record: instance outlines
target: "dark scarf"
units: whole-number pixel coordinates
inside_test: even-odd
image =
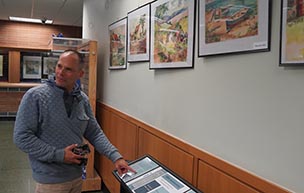
[[[64,88],[56,85],[56,83],[54,79],[49,79],[48,81],[47,79],[47,84],[52,85],[50,86],[55,86],[63,90],[63,97],[66,110],[68,117],[70,117],[72,111],[72,107],[75,100],[76,99],[78,103],[82,98],[80,85],[76,84],[75,84],[73,89],[70,93]]]

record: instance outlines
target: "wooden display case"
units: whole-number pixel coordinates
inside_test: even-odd
[[[81,87],[84,92],[88,95],[94,116],[96,112],[96,101],[97,67],[97,42],[91,40],[71,38],[67,38],[53,37],[50,47],[53,54],[59,54],[68,49],[73,49],[79,51],[83,56],[83,61],[85,64],[85,73],[81,80]],[[84,191],[101,190],[101,178],[97,173],[94,168],[94,148],[90,143],[91,152],[88,157],[87,172],[87,179],[84,181],[82,189]]]
[[[8,57],[8,63],[7,70],[4,75],[6,79],[1,79],[0,86],[0,118],[7,117],[15,117],[22,97],[25,92],[30,88],[40,84],[36,82],[21,82],[21,54],[19,54],[23,51],[36,52],[46,52],[51,50],[36,50],[26,49],[26,48],[21,50],[17,49],[10,48],[1,50],[6,50]]]

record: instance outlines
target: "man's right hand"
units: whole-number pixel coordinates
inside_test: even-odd
[[[74,151],[72,151],[76,146],[77,148],[77,144],[73,144],[69,146],[67,146],[64,150],[64,162],[70,164],[80,164],[81,162],[81,158],[83,158],[83,156],[78,155],[72,152]]]

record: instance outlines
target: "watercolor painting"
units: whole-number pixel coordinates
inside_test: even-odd
[[[199,43],[198,56],[200,57],[223,54],[258,52],[270,51],[271,8],[271,0],[262,0],[264,1],[256,0],[199,0]]]
[[[166,68],[175,67],[192,67],[193,46],[194,26],[194,17],[195,13],[194,11],[195,1],[185,0],[172,0],[170,1],[161,1],[152,6],[153,15],[151,24],[152,28],[151,32],[152,40],[152,52],[151,56],[153,60],[151,66],[152,67]]]
[[[109,26],[110,46],[110,64],[109,69],[125,69],[126,67],[126,24],[127,18],[122,18],[124,19],[118,21],[114,23]]]
[[[40,56],[23,56],[23,79],[39,79],[41,78],[42,60]]]
[[[281,46],[281,64],[296,64],[296,65],[300,64],[304,64],[304,0],[283,0],[282,3],[282,15],[283,13],[281,28],[282,35]]]
[[[235,39],[258,35],[258,1],[256,0],[206,0],[205,7],[206,36],[205,40],[207,44],[210,43]]]
[[[135,19],[130,21],[131,28],[132,30],[130,33],[130,54],[133,55],[146,53],[146,38],[147,30],[145,26],[146,24],[145,19],[143,19],[147,16],[144,14],[140,16],[139,20],[137,20]]]
[[[150,4],[143,6],[128,13],[128,61],[131,62],[145,61],[149,61],[149,40],[150,18]]]
[[[43,60],[43,74],[46,75],[51,75],[55,73],[55,69],[59,58],[55,57],[44,57]]]

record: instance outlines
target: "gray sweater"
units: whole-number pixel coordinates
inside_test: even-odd
[[[71,110],[71,115],[68,117],[64,103],[63,96],[64,91],[56,86],[54,81],[49,81],[39,86],[32,88],[25,93],[20,104],[16,118],[14,132],[14,142],[20,149],[28,154],[33,172],[33,178],[40,183],[60,183],[72,180],[81,176],[81,167],[75,164],[67,164],[63,162],[64,158],[64,148],[72,144],[83,144],[83,136],[93,145],[98,152],[108,157],[113,162],[122,157],[117,150],[109,141],[101,129],[94,116],[91,109],[88,98],[83,92],[76,88],[72,93],[75,97]]]

